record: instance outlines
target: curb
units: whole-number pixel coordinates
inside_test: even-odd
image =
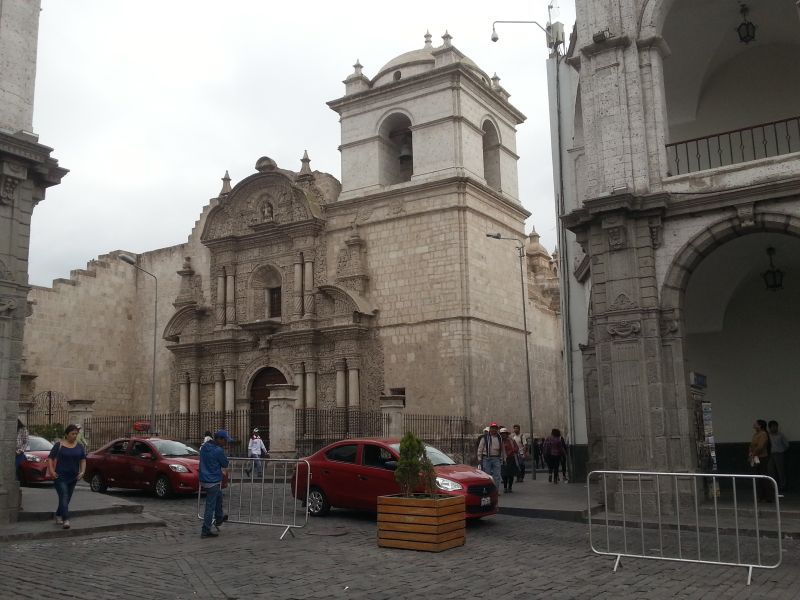
[[[88,516],[118,514],[142,514],[143,510],[143,505],[139,504],[128,504],[124,505],[115,505],[103,508],[70,510],[70,514],[76,516]],[[47,520],[52,520],[54,512],[52,511],[29,511],[31,512],[22,511],[18,513],[18,522],[33,522]]]
[[[56,529],[40,531],[10,532],[6,533],[0,532],[0,543],[47,539],[73,537],[92,535],[97,533],[138,530],[156,527],[166,527],[166,522],[158,518],[142,515],[142,520],[82,527],[78,526],[68,529]]]

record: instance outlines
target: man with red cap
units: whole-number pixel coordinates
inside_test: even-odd
[[[494,480],[495,486],[499,489],[501,477],[501,468],[504,461],[503,442],[498,432],[499,428],[497,422],[491,422],[489,426],[489,431],[484,434],[479,443],[477,452],[478,462],[484,472],[490,475]]]

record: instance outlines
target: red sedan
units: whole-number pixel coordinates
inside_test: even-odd
[[[105,492],[108,487],[114,487],[152,491],[158,498],[165,498],[175,494],[185,494],[196,493],[198,489],[199,461],[198,451],[178,441],[155,438],[143,438],[132,437],[117,439],[96,451],[88,454],[84,478],[94,492]]]
[[[25,485],[34,482],[39,482],[52,481],[47,478],[47,458],[53,445],[44,438],[37,436],[29,436],[28,443],[25,454],[26,460],[21,463],[18,472],[21,484]]]
[[[348,439],[328,445],[304,460],[310,464],[311,477],[307,499],[304,485],[306,466],[302,463],[297,467],[301,482],[297,487],[293,476],[292,489],[296,498],[307,501],[309,513],[314,516],[323,516],[333,507],[377,511],[377,496],[399,494],[400,490],[394,476],[399,456],[399,439]],[[498,492],[490,476],[470,466],[456,463],[443,452],[431,446],[426,446],[426,452],[435,467],[437,494],[465,496],[466,518],[479,518],[497,513]]]

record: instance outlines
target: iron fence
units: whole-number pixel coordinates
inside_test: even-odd
[[[751,584],[753,568],[774,569],[780,565],[782,557],[780,502],[776,483],[772,478],[760,475],[643,472],[635,471],[592,471],[587,478],[589,541],[593,553],[617,557],[612,570],[616,571],[623,557],[628,557],[748,567],[747,584]],[[605,515],[594,520],[591,509],[593,495],[605,505]],[[730,497],[730,502],[721,502],[724,497]]]
[[[670,175],[677,175],[741,163],[800,151],[800,116],[788,119],[755,125],[750,127],[728,131],[666,145]]]
[[[295,421],[295,440],[298,456],[308,456],[329,444],[342,439],[361,437],[385,437],[388,426],[388,417],[379,411],[365,411],[346,408],[335,408],[333,409],[297,409]]]
[[[459,416],[441,415],[404,414],[403,425],[404,433],[410,431],[427,443],[445,452],[458,463],[471,464],[476,464],[476,451],[479,435],[473,432],[472,424],[467,418]]]
[[[206,411],[195,413],[163,413],[155,415],[155,428],[151,427],[150,415],[144,414],[134,415],[89,417],[84,422],[84,434],[89,450],[95,450],[117,438],[135,435],[156,435],[163,438],[176,440],[198,448],[207,431],[211,433],[219,429],[226,429],[234,439],[226,447],[230,456],[246,456],[249,437],[253,428],[257,427],[265,445],[269,448],[269,434],[268,413],[267,409],[243,409],[235,411]]]
[[[54,425],[65,426],[68,424],[69,415],[67,401],[68,399],[65,393],[50,390],[41,392],[35,395],[33,399],[34,403],[32,407],[26,412],[26,424],[28,428]]]

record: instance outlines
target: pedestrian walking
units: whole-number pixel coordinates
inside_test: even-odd
[[[211,432],[207,429],[204,434],[203,443],[202,441],[201,446],[207,442],[212,440],[213,438]]]
[[[78,443],[79,426],[70,423],[65,429],[63,438],[54,445],[48,456],[48,474],[50,478],[55,480],[54,485],[58,498],[58,505],[55,515],[55,523],[66,529],[70,529],[69,510],[69,505],[77,482],[83,477],[86,466],[86,454],[84,446]]]
[[[223,448],[226,443],[233,441],[227,431],[220,430],[215,432],[212,439],[201,446],[199,472],[200,487],[206,492],[206,498],[203,522],[201,533],[201,538],[215,537],[219,534],[211,530],[211,526],[215,524],[218,529],[227,518],[223,509],[223,496],[222,492],[223,470],[227,470],[229,462]]]
[[[255,466],[256,478],[261,478],[263,471],[261,460],[261,458],[267,456],[267,450],[259,434],[259,429],[255,427],[248,443],[248,456],[252,459],[252,463],[246,470],[247,475],[250,476],[252,467]]]
[[[21,473],[20,471],[22,463],[26,461],[26,451],[28,447],[29,435],[27,428],[23,422],[18,418],[17,423],[16,437],[15,454],[15,468],[17,481],[21,481]]]
[[[768,473],[778,483],[779,496],[782,496],[786,488],[785,453],[789,447],[789,443],[784,434],[780,431],[778,422],[774,420],[770,420],[768,424],[768,432],[770,443],[770,453],[768,463]]]
[[[766,475],[767,471],[769,456],[769,449],[770,439],[767,430],[767,421],[760,419],[753,422],[753,428],[754,432],[748,450],[748,462],[754,475]],[[759,479],[757,483],[758,496],[758,500],[768,502],[772,500],[767,481],[763,479]]]
[[[569,446],[565,439],[564,442],[564,452],[561,456],[560,460],[562,475],[562,479],[566,482],[568,481],[567,476],[567,458],[569,451]]]
[[[513,493],[513,484],[518,473],[519,447],[513,438],[511,438],[508,428],[501,428],[499,431],[503,445],[503,455],[505,459],[501,468],[501,475],[505,493]]]
[[[519,448],[519,456],[518,465],[517,482],[521,482],[524,480],[525,470],[525,461],[528,454],[527,446],[525,443],[521,434],[521,429],[520,425],[516,424],[513,427],[513,431],[510,436],[517,444]]]
[[[553,428],[549,437],[544,441],[542,450],[548,466],[548,481],[558,485],[559,479],[559,468],[561,464],[561,457],[566,455],[566,449],[564,441],[558,428]]]
[[[502,462],[504,462],[503,453],[503,443],[499,433],[499,428],[497,422],[492,422],[489,426],[489,431],[484,433],[479,443],[477,454],[478,462],[482,470],[493,478],[496,488],[500,487]]]

